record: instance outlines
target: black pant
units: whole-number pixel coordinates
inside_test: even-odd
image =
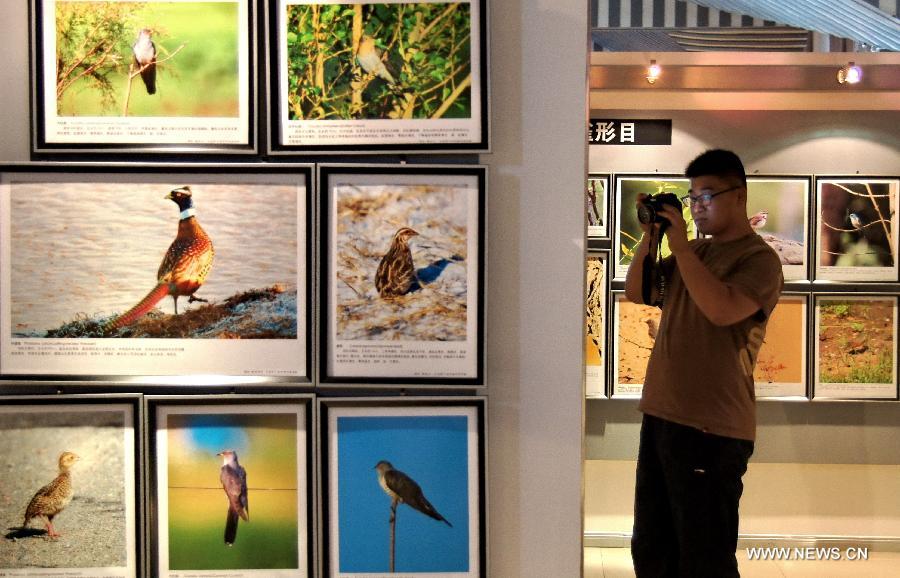
[[[693,428],[645,415],[642,424],[637,470],[632,556],[637,577],[739,577],[735,554],[738,535],[738,507],[743,488],[741,479],[753,450],[753,442],[709,434]]]

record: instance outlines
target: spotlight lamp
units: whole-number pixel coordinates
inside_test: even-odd
[[[647,70],[646,80],[651,84],[654,84],[661,74],[661,67],[657,64],[656,60],[651,60]]]
[[[840,84],[856,84],[860,82],[863,74],[861,68],[851,61],[845,66],[840,68],[837,74],[837,79]]]

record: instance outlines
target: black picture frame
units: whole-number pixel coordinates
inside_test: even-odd
[[[287,33],[290,6],[310,6],[309,11],[341,4],[332,0],[278,0],[266,5],[269,112],[267,154],[272,155],[348,153],[352,154],[403,153],[472,153],[489,151],[488,13],[486,0],[468,0],[448,4],[444,10],[432,5],[432,24],[455,16],[466,19],[463,9],[467,12],[468,33],[456,37],[462,44],[443,54],[444,48],[432,47],[430,53],[440,55],[442,66],[451,67],[456,54],[469,52],[469,59],[453,69],[446,78],[434,68],[430,57],[419,60],[426,51],[424,45],[430,23],[422,21],[418,34],[414,30],[402,38],[400,27],[390,35],[380,32],[398,17],[385,14],[387,7],[401,11],[420,3],[405,1],[380,4],[373,2],[363,3],[365,15],[355,15],[346,10],[328,17],[328,41],[335,43],[332,57],[312,29]],[[374,48],[395,72],[382,78],[365,72],[356,58],[363,37],[377,29],[380,33]],[[418,94],[427,95],[445,86],[442,103],[435,111],[430,101],[409,99],[412,93],[403,94],[401,83],[409,76],[422,80],[429,77],[431,84],[416,89]],[[310,66],[302,66],[311,76],[307,82],[291,75],[286,54],[290,52],[309,60]],[[461,103],[462,110],[445,117],[445,105],[451,102]],[[289,86],[313,86],[298,94],[289,94]],[[326,22],[324,15],[320,20],[316,13],[304,18],[304,22]],[[335,33],[335,21],[346,20],[340,34]],[[403,115],[387,112],[392,106],[404,109]],[[375,107],[374,103],[384,100],[395,104]],[[332,98],[321,97],[332,88]],[[297,45],[289,49],[288,38]]]
[[[42,164],[0,165],[0,252],[0,332],[0,379],[87,385],[123,383],[161,385],[312,384],[314,238],[312,165],[209,164],[143,165],[79,164]],[[179,227],[178,209],[164,194],[186,184],[193,185],[196,217],[210,237],[216,252],[207,282],[196,293],[213,298],[210,318],[144,316],[110,333],[107,328],[154,286],[158,267]],[[183,297],[178,303],[180,311],[201,309]],[[165,295],[157,305],[170,314],[173,300]],[[144,322],[163,323],[158,327],[139,329]],[[218,272],[220,290],[210,290]],[[40,246],[30,241],[41,237]]]
[[[319,343],[319,381],[321,385],[428,387],[476,387],[485,386],[485,205],[487,172],[484,166],[370,165],[319,165],[320,214]],[[413,245],[412,257],[416,272],[413,283],[394,296],[380,293],[376,276],[396,234],[407,227],[417,227],[406,247]]]
[[[396,518],[403,521],[395,527],[396,570],[406,576],[432,576],[442,572],[459,576],[487,576],[486,423],[487,400],[484,396],[388,398],[318,398],[320,485],[320,514],[321,576],[344,576],[346,571],[363,572],[367,576],[390,576],[388,545],[391,522],[391,499],[379,482],[381,475],[390,489],[391,480],[383,470],[395,468],[416,482],[431,508],[397,504]],[[439,551],[432,550],[438,537],[443,545]],[[349,557],[341,557],[341,543]],[[420,539],[427,544],[420,549]]]
[[[317,561],[316,536],[316,434],[314,397],[310,394],[248,395],[145,395],[148,500],[150,513],[148,519],[148,575],[157,576],[183,575],[182,569],[170,567],[187,564],[190,570],[216,570],[203,565],[210,561],[229,572],[245,571],[252,575],[314,577]],[[248,521],[239,520],[231,548],[222,544],[228,504],[220,479],[222,451],[233,451],[246,476]],[[179,496],[192,487],[170,486],[180,480],[196,480],[202,475],[203,485],[194,499]],[[195,534],[194,539],[171,550],[168,530]],[[259,545],[279,529],[288,529],[271,549]],[[171,435],[190,438],[193,443],[170,443]],[[201,466],[213,471],[190,472]],[[216,526],[211,530],[203,525],[204,520]],[[198,516],[184,510],[202,509]],[[290,499],[289,491],[296,493],[296,502]],[[295,453],[286,447],[296,442]],[[291,423],[295,423],[295,432],[287,431]],[[280,486],[291,483],[297,483],[295,488]]]
[[[214,15],[202,2],[171,3],[150,0],[150,10],[142,21],[141,14],[127,8],[132,0],[115,0],[88,8],[86,14],[70,14],[59,10],[80,11],[76,2],[66,6],[53,0],[30,0],[31,154],[34,159],[133,157],[136,153],[170,157],[206,155],[220,158],[259,154],[258,65],[257,0],[235,0],[218,4]],[[155,49],[155,63],[139,69],[131,50],[145,30]],[[80,26],[90,26],[98,41],[95,46],[82,41],[87,36]],[[72,47],[56,48],[57,36],[72,39]],[[216,60],[209,54],[196,54],[203,48],[209,51],[219,48],[224,55]],[[154,80],[142,83],[137,73],[152,69]],[[58,27],[66,26],[65,34],[58,34]],[[198,63],[208,66],[207,70],[198,69]],[[184,57],[179,71],[179,53]]]

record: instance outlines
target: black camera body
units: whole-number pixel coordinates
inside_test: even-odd
[[[660,223],[660,228],[663,229],[670,225],[670,221],[660,214],[665,205],[669,205],[681,211],[682,203],[674,193],[657,193],[659,194],[647,196],[638,207],[637,212],[639,221],[644,224]]]

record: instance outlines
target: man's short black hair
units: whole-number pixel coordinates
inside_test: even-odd
[[[739,157],[732,151],[721,149],[712,149],[706,151],[691,161],[685,170],[685,175],[689,178],[704,176],[715,176],[723,178],[738,178],[742,184],[746,185],[746,176],[743,164]]]

